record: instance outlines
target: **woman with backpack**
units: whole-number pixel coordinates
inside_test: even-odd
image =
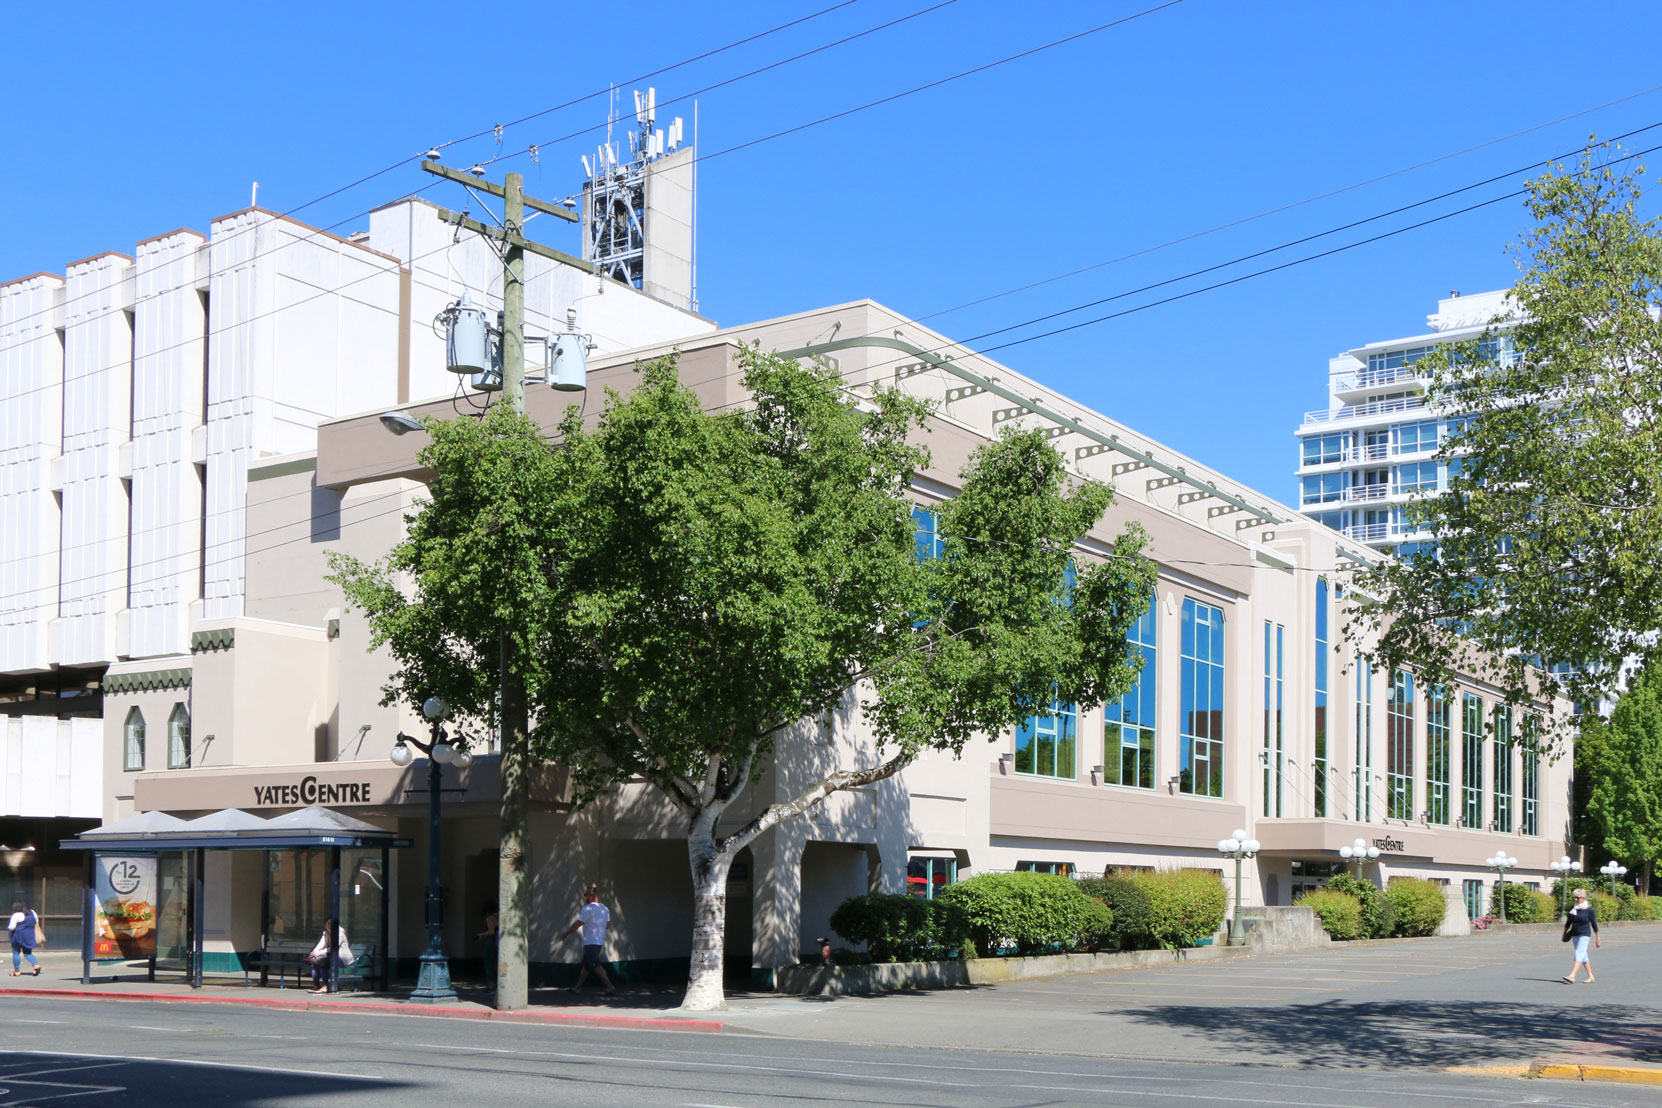
[[[39,921],[37,913],[19,900],[14,902],[11,916],[8,925],[10,931],[13,967],[12,976],[21,976],[21,960],[25,957],[33,968],[33,976],[40,976],[40,967],[34,955],[34,949],[39,943]]]

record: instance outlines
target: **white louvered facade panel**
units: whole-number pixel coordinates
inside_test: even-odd
[[[0,671],[36,671],[48,668],[48,628],[58,609],[59,509],[53,486],[54,463],[60,446],[63,345],[57,325],[64,282],[56,276],[40,275],[0,286]]]
[[[120,449],[127,443],[130,425],[132,329],[125,309],[132,263],[121,255],[109,254],[67,268],[64,319],[64,380],[62,428],[62,562],[59,604],[51,660],[60,665],[94,665],[114,657],[117,613],[126,605],[128,490],[118,472]]]
[[[205,239],[184,230],[140,245],[135,260],[135,348],[133,394],[131,575],[127,644],[122,652],[131,658],[188,652],[191,605],[198,599],[203,498],[200,473],[192,458],[192,434],[204,423],[204,376],[205,369],[204,300],[194,281]]]

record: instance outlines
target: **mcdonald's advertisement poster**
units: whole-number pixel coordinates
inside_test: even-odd
[[[100,959],[148,959],[156,954],[156,921],[157,859],[153,857],[101,856],[95,859],[94,876],[97,907],[94,934],[94,957]]]

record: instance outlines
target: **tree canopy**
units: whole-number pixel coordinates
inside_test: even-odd
[[[1636,867],[1654,861],[1662,852],[1662,668],[1651,666],[1636,677],[1617,702],[1607,722],[1593,715],[1586,718],[1576,753],[1576,775],[1582,779],[1585,808],[1582,829],[1594,850]]]
[[[1428,414],[1446,417],[1450,430],[1436,457],[1450,467],[1446,491],[1410,504],[1406,516],[1433,534],[1438,550],[1387,562],[1362,574],[1358,584],[1379,602],[1367,616],[1380,633],[1374,659],[1386,667],[1413,666],[1437,683],[1460,671],[1489,675],[1518,704],[1552,692],[1589,705],[1614,693],[1624,672],[1657,656],[1662,625],[1662,271],[1662,242],[1656,220],[1640,216],[1641,173],[1615,151],[1599,146],[1573,168],[1558,166],[1527,184],[1527,207],[1535,223],[1510,249],[1521,272],[1508,313],[1495,319],[1482,339],[1449,345],[1419,364],[1429,375]]]
[[[535,753],[570,769],[580,805],[638,779],[657,787],[685,824],[696,898],[690,1007],[719,1005],[723,888],[732,857],[756,836],[841,791],[898,774],[925,749],[960,751],[973,735],[996,734],[1060,701],[1091,706],[1124,693],[1140,665],[1125,636],[1150,601],[1155,573],[1135,524],[1097,557],[1075,560],[1078,540],[1099,523],[1113,496],[1105,484],[1074,479],[1041,431],[1010,431],[976,449],[955,495],[940,502],[923,542],[914,520],[915,480],[930,458],[921,443],[928,406],[895,390],[853,397],[831,373],[748,349],[742,356],[748,403],[707,413],[667,359],[646,363],[628,395],[612,394],[593,428],[571,411],[550,442],[528,420],[508,413],[429,424],[432,500],[410,520],[409,535],[383,564],[337,560],[337,579],[402,667],[386,694],[414,703],[437,690],[468,714],[488,715],[495,684],[497,630],[510,629],[530,704]],[[816,729],[792,729],[799,721],[857,707],[874,744],[870,756],[831,771],[798,794],[751,806],[738,826],[717,827],[781,742],[831,742]]]

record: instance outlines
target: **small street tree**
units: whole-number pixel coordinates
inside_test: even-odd
[[[509,416],[431,425],[432,503],[413,519],[409,537],[382,566],[341,562],[338,579],[404,668],[387,694],[411,700],[440,688],[473,713],[488,709],[494,627],[514,627],[533,719],[531,737],[537,754],[570,769],[578,805],[593,802],[626,782],[645,781],[661,793],[685,828],[695,904],[687,1008],[721,1007],[726,880],[735,855],[758,836],[842,791],[893,777],[928,749],[959,752],[974,735],[998,733],[1059,701],[1093,705],[1124,693],[1137,671],[1125,634],[1148,605],[1155,575],[1139,528],[1128,526],[1107,557],[1074,566],[1074,542],[1098,523],[1112,498],[1106,485],[1072,480],[1042,432],[1011,432],[979,448],[963,473],[960,494],[938,506],[939,556],[920,556],[910,482],[929,461],[921,439],[928,407],[893,390],[858,401],[830,373],[750,350],[743,355],[748,405],[706,413],[668,359],[643,365],[637,389],[613,396],[592,430],[571,412],[551,445],[526,421]],[[827,731],[794,724],[857,709],[877,747],[786,798],[746,807],[738,825],[721,824],[772,758],[809,760],[831,742]],[[505,544],[513,546],[513,566],[535,579],[506,587],[486,559]],[[513,460],[486,465],[495,476],[466,476],[497,451]]]
[[[1527,207],[1536,223],[1511,250],[1522,273],[1511,295],[1517,321],[1507,348],[1501,318],[1483,340],[1446,347],[1419,364],[1430,373],[1429,413],[1449,417],[1449,433],[1437,458],[1450,466],[1447,490],[1409,505],[1409,518],[1435,536],[1438,551],[1386,562],[1360,575],[1361,591],[1378,599],[1368,618],[1380,635],[1374,659],[1388,669],[1413,665],[1431,685],[1446,682],[1456,670],[1485,673],[1519,704],[1546,690],[1588,705],[1614,694],[1622,675],[1662,652],[1662,241],[1657,221],[1640,217],[1640,170],[1608,148],[1591,148],[1577,168],[1558,167],[1528,184]],[[1564,665],[1551,675],[1538,668],[1542,661]]]
[[[1636,868],[1644,867],[1647,889],[1651,870],[1662,849],[1662,668],[1652,666],[1635,678],[1616,704],[1607,723],[1593,715],[1585,720],[1576,758],[1576,774],[1581,777],[1585,799],[1583,827],[1591,847]]]

